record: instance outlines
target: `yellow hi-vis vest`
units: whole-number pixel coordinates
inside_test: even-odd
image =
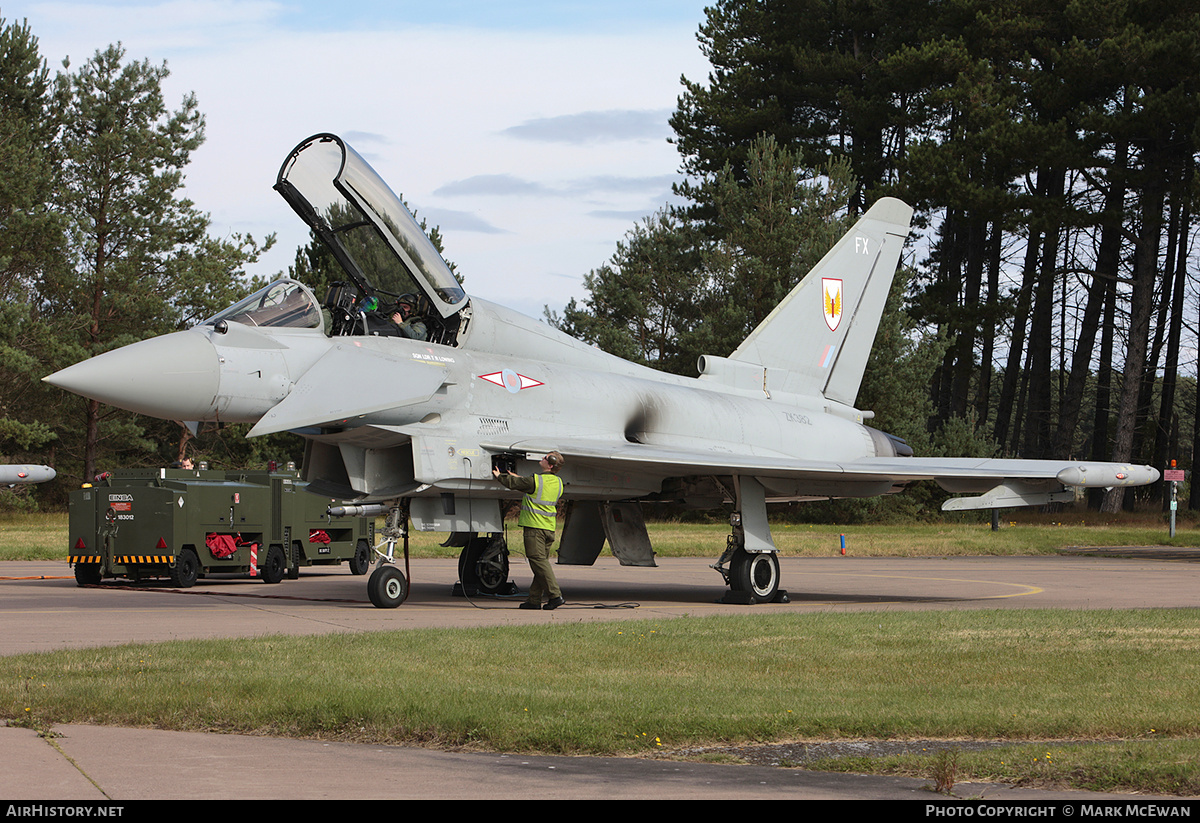
[[[538,474],[533,477],[536,485],[535,492],[524,496],[517,526],[543,529],[554,532],[556,525],[556,504],[562,493],[563,485],[561,479],[552,474]]]

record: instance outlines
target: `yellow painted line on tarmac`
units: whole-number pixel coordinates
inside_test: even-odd
[[[1024,590],[1006,594],[975,597],[969,599],[999,599],[1032,595],[1044,592],[1044,588],[1027,584],[1011,583],[1001,581],[900,575],[889,575],[831,572],[806,572],[805,576],[813,577],[820,576],[831,576],[880,579],[897,579],[923,581],[958,583],[968,583],[1016,588]]]

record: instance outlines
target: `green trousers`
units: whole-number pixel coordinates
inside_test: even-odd
[[[551,547],[554,542],[554,531],[528,527],[524,527],[524,550],[534,579],[529,587],[527,601],[541,605],[543,600],[561,597],[561,591],[555,576],[551,559]]]

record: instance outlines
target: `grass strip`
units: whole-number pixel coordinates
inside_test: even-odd
[[[913,754],[877,758],[861,757],[833,758],[809,762],[806,769],[862,774],[880,774],[926,778],[950,787],[956,782],[996,782],[1034,788],[1063,788],[1113,793],[1134,792],[1144,794],[1190,797],[1200,796],[1200,740],[1155,739],[1072,743],[1030,743],[980,751],[943,750],[930,756]]]
[[[379,742],[471,746],[509,751],[615,754],[720,743],[852,738],[1150,739],[1200,737],[1200,678],[1195,677],[1200,641],[1200,613],[1190,610],[1072,612],[1042,610],[708,617],[668,620],[176,642],[22,655],[0,659],[0,717],[32,725],[77,722]]]
[[[1000,530],[993,532],[988,523],[955,516],[939,523],[840,526],[773,522],[772,535],[782,556],[832,556],[840,553],[842,535],[846,537],[848,555],[864,557],[991,555],[1011,556],[1052,554],[1065,547],[1124,546],[1195,546],[1200,538],[1193,525],[1181,525],[1175,538],[1169,538],[1167,528],[1158,515],[1101,515],[1092,511],[1044,515],[1030,513],[1010,514]],[[70,541],[66,513],[0,513],[0,560],[66,560]],[[718,556],[724,547],[729,526],[719,523],[649,522],[649,535],[656,554],[663,557]],[[409,553],[414,557],[458,557],[459,548],[441,546],[445,534],[412,532]]]

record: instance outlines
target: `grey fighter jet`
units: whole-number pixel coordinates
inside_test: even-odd
[[[334,255],[348,279],[333,285],[322,303],[299,281],[281,279],[190,330],[143,341],[61,370],[45,379],[54,385],[112,405],[166,419],[254,423],[249,436],[291,431],[306,439],[304,478],[312,491],[353,502],[347,512],[375,503],[388,513],[379,563],[368,590],[377,607],[399,606],[408,588],[393,551],[409,528],[453,533],[463,585],[487,592],[510,587],[501,502],[514,494],[492,481],[494,463],[528,475],[551,449],[563,453],[566,511],[557,562],[592,565],[606,541],[622,564],[656,565],[638,500],[670,500],[701,507],[733,503],[732,532],[716,565],[734,602],[784,599],[767,513],[767,503],[892,494],[917,481],[934,480],[948,491],[972,495],[949,500],[946,509],[989,509],[1073,499],[1074,488],[1148,484],[1159,476],[1153,467],[1079,462],[918,458],[903,441],[864,424],[874,415],[853,406],[910,222],[912,209],[898,199],[880,199],[732,354],[699,358],[699,377],[674,376],[621,360],[502,306],[468,296],[400,199],[351,147],[334,135],[320,133],[300,143],[285,160],[274,186]],[[420,332],[395,311],[403,301],[417,309]]]

